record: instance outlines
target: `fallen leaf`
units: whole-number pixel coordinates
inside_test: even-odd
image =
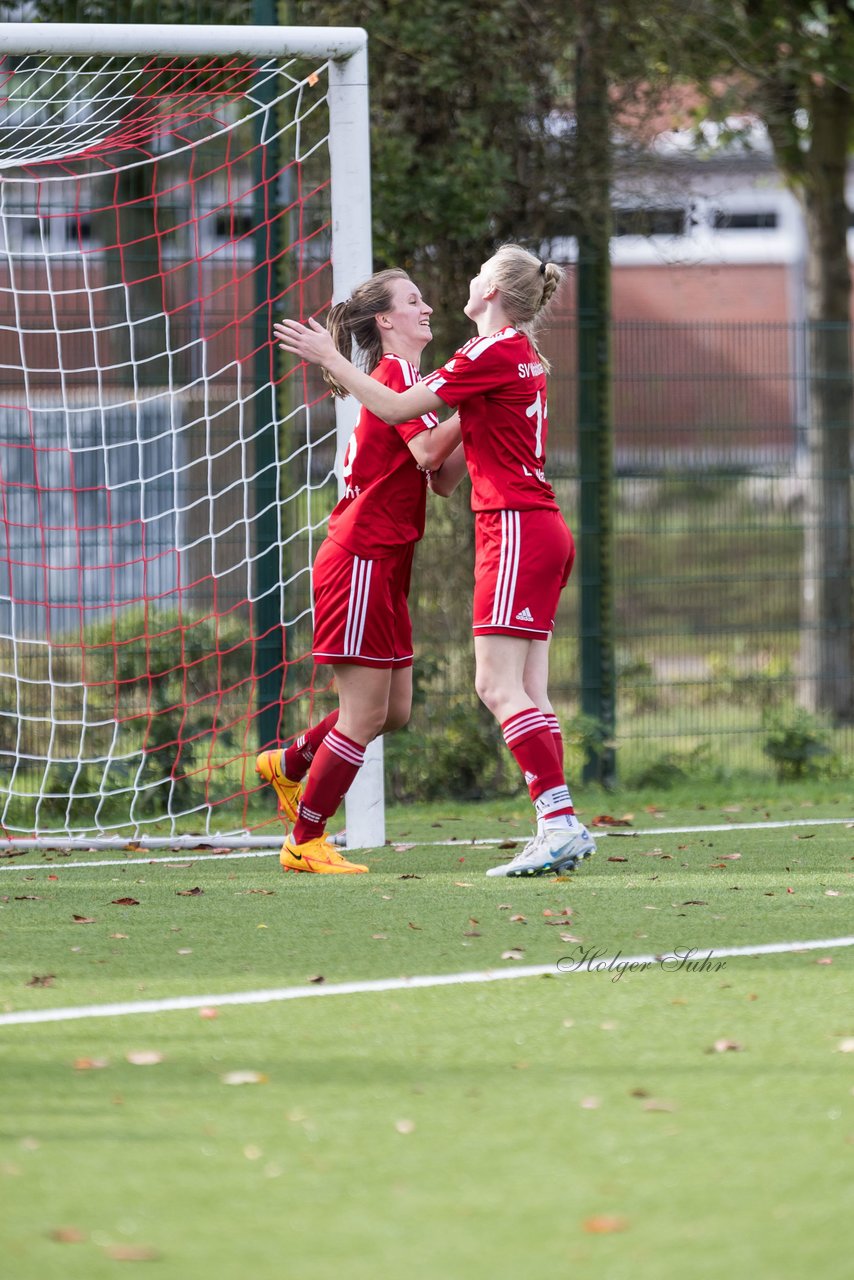
[[[724,1038],[720,1038],[715,1041],[712,1046],[707,1052],[723,1053],[724,1052],[738,1052],[743,1051],[743,1045],[738,1042]]]
[[[210,1020],[218,1018],[219,1012],[217,1008],[205,1006],[207,1007],[201,1007],[198,1012],[200,1018]]]
[[[624,1231],[629,1228],[629,1222],[625,1217],[614,1215],[596,1215],[584,1220],[582,1225],[585,1232],[592,1234],[610,1234]]]
[[[54,983],[56,975],[52,974],[44,975],[33,975],[31,979],[25,984],[28,987],[51,987]]]
[[[144,1245],[119,1243],[104,1246],[104,1253],[113,1260],[126,1261],[157,1261],[161,1255],[152,1247]]]
[[[455,887],[473,887],[472,882],[454,882]]]
[[[419,880],[422,878],[420,876],[414,873],[403,873],[398,878],[402,880]]]
[[[413,930],[417,931],[421,931],[421,926],[419,926],[410,921],[408,923],[408,927]]]
[[[505,951],[501,953],[501,960],[518,960],[523,958],[523,949],[517,948],[513,948]]]
[[[320,984],[326,981],[324,975],[315,975],[308,979],[309,983],[316,984]]]
[[[415,844],[411,843],[395,843],[391,846],[395,851],[402,852],[408,851],[415,847]]]
[[[516,848],[518,842],[514,840],[507,840],[500,842],[496,847],[501,850],[511,850]]]
[[[582,1109],[598,1109],[601,1105],[601,1099],[596,1096],[588,1096],[581,1099],[579,1104]]]
[[[264,888],[252,888],[240,892],[240,896],[247,895],[260,895],[269,896],[274,894],[275,890]]]
[[[607,862],[624,863],[628,862],[628,858],[624,857],[610,856],[612,857],[607,858]]]
[[[231,1085],[263,1084],[268,1082],[268,1078],[265,1074],[251,1070],[238,1070],[226,1073],[220,1077],[223,1084]]]
[[[79,924],[87,924],[96,923],[96,919],[80,915],[74,914],[72,917],[73,922]]]
[[[37,895],[16,895],[14,898],[15,901],[30,901],[43,900]]]
[[[143,1066],[160,1064],[164,1059],[164,1055],[160,1051],[152,1050],[140,1050],[138,1051],[132,1051],[126,1054],[126,1059],[130,1064]]]
[[[129,935],[123,933],[117,932],[109,935],[110,938],[118,940],[121,939],[128,939]]]
[[[124,906],[139,905],[139,901],[131,897],[123,897],[111,901],[111,905],[119,905]]]
[[[395,1128],[398,1133],[405,1135],[412,1133],[415,1129],[415,1123],[410,1119],[400,1119],[395,1122]]]
[[[86,1240],[86,1234],[78,1228],[71,1226],[61,1226],[53,1229],[49,1234],[49,1238],[58,1243],[80,1243]]]
[[[663,1112],[667,1113],[675,1111],[676,1107],[675,1103],[666,1100],[653,1098],[649,1098],[644,1104],[642,1110],[649,1112]]]
[[[511,922],[527,923],[527,918],[521,914],[517,914],[510,917]]]
[[[686,900],[679,905],[708,905],[708,903],[704,900]]]
[[[205,891],[200,887],[196,886],[196,887],[181,891],[176,891],[176,896],[199,896]]]
[[[854,1037],[847,1037],[842,1039],[837,1047],[837,1052],[850,1053],[854,1053]]]
[[[603,814],[593,818],[591,825],[595,827],[612,826],[630,826],[634,818],[634,814],[627,814],[620,818],[616,818],[611,815]]]
[[[105,1058],[100,1058],[80,1057],[74,1061],[73,1066],[75,1070],[95,1070],[104,1069],[109,1066],[109,1060]]]

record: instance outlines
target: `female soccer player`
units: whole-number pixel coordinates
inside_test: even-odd
[[[365,377],[344,358],[319,325],[283,320],[273,329],[285,350],[322,366],[376,415],[392,424],[435,411],[445,404],[459,407],[462,442],[431,480],[438,493],[450,492],[462,473],[463,456],[471,476],[476,550],[473,620],[477,694],[500,722],[506,743],[526,779],[538,819],[537,834],[510,863],[489,869],[488,876],[533,875],[573,868],[596,849],[591,836],[575,816],[564,774],[560,729],[548,696],[548,653],[558,599],[572,568],[575,546],[544,473],[547,438],[546,362],[535,346],[535,330],[562,279],[562,271],[516,245],[504,245],[482,267],[471,283],[465,313],[479,330],[444,366],[404,392],[397,392]]]
[[[285,870],[330,874],[367,872],[367,866],[350,862],[325,838],[325,828],[362,765],[367,744],[376,736],[407,724],[412,700],[412,631],[407,602],[414,546],[424,533],[427,477],[461,441],[458,414],[438,425],[435,412],[421,411],[391,426],[364,407],[343,456],[344,494],[330,516],[327,535],[315,558],[313,576],[315,607],[314,662],[332,665],[340,706],[286,750],[264,751],[256,760],[257,773],[275,788],[283,813],[295,823],[281,850],[280,863]],[[365,380],[395,395],[418,382],[420,354],[431,339],[430,308],[404,270],[379,271],[329,312],[326,331],[331,349],[349,357],[356,343],[370,372]],[[348,395],[344,385],[327,372],[326,377],[336,395]]]

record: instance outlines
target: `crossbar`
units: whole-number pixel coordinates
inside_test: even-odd
[[[172,24],[18,23],[0,23],[0,54],[44,53],[61,55],[222,56],[241,54],[253,57],[276,57],[287,56],[326,57],[336,60],[347,59],[367,46],[367,32],[357,27],[296,27],[223,25],[219,26]]]

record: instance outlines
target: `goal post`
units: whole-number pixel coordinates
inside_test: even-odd
[[[271,795],[258,789],[253,756],[277,737],[287,741],[330,704],[331,691],[311,669],[311,563],[340,489],[340,458],[359,409],[351,400],[332,404],[314,369],[288,369],[269,339],[277,315],[318,315],[372,272],[367,37],[361,28],[25,23],[0,23],[0,348],[0,404],[0,830],[7,841],[164,843],[212,837],[223,843],[272,845],[280,838]],[[384,843],[382,748],[377,742],[347,799],[348,847]]]

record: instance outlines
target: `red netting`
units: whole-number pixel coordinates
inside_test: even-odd
[[[168,59],[118,69],[114,59],[73,69],[0,68],[0,111],[9,126],[0,139],[5,178],[0,234],[0,568],[0,805],[6,833],[50,831],[77,833],[277,830],[274,804],[258,793],[253,757],[262,746],[294,736],[313,713],[316,693],[310,659],[310,565],[334,496],[334,418],[321,384],[303,372],[284,376],[269,334],[276,315],[321,312],[331,293],[328,159],[323,79],[241,61]]]

